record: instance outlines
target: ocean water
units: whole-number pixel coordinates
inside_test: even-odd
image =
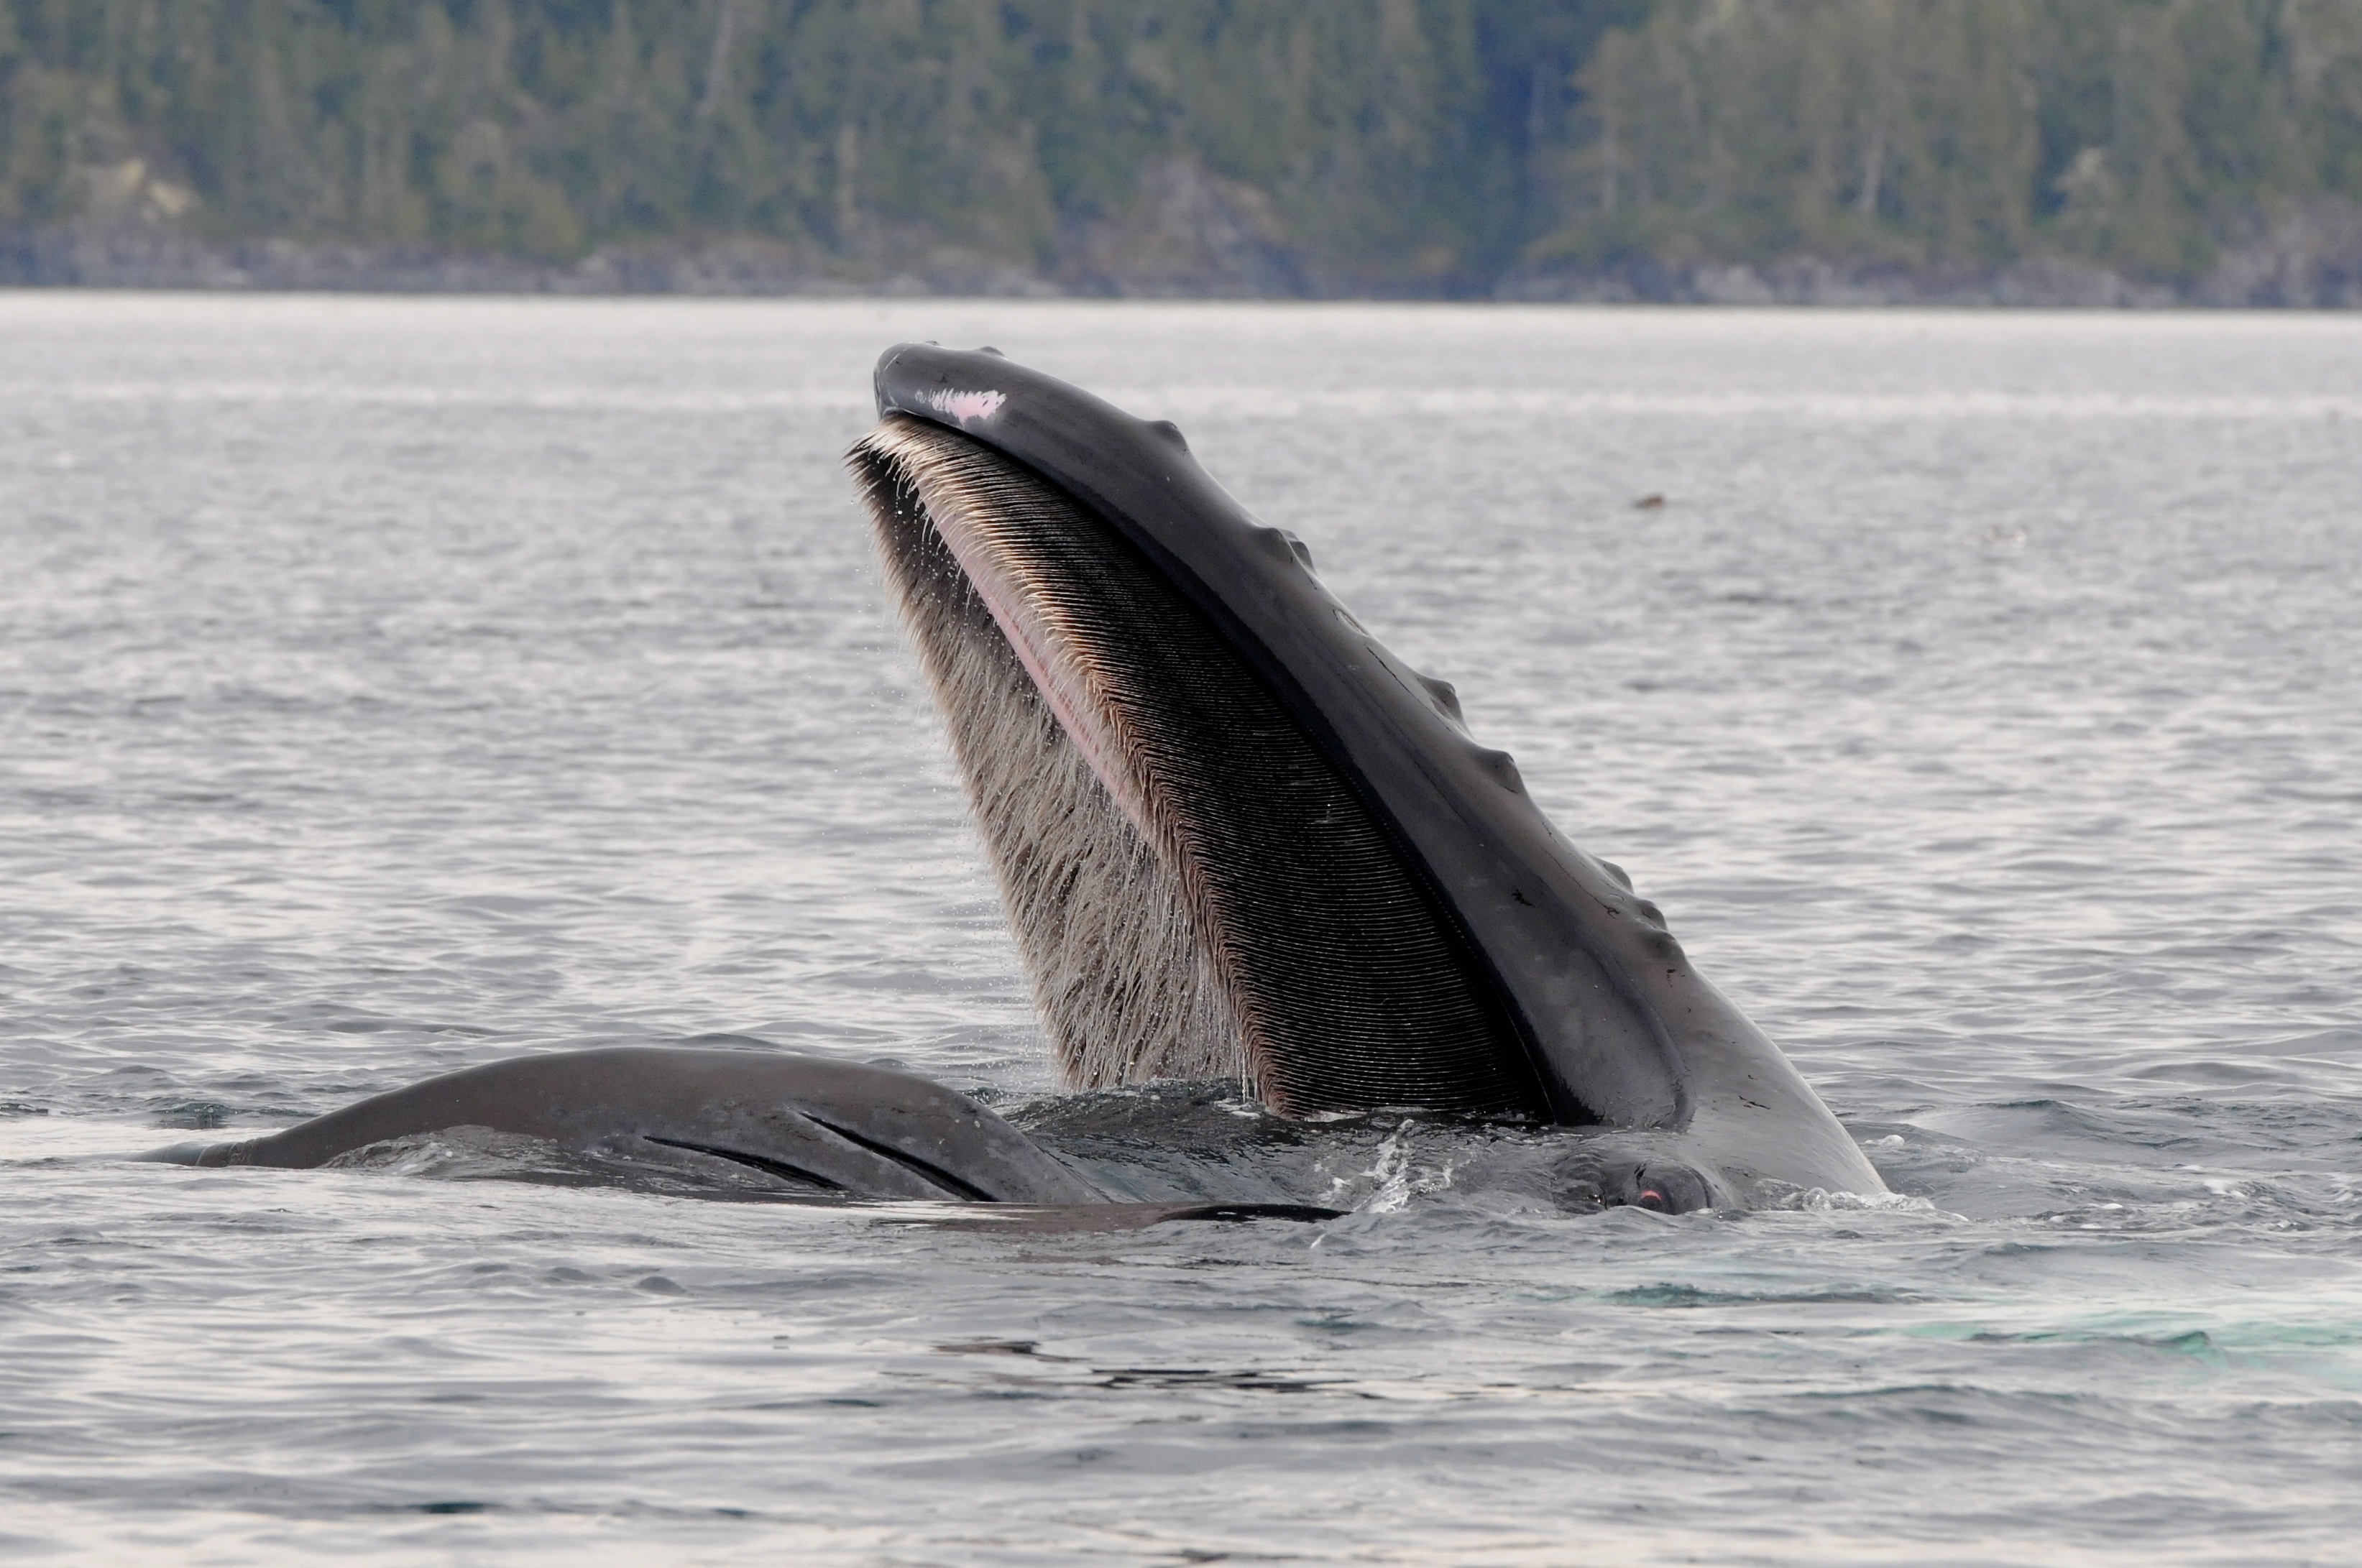
[[[0,1557],[160,1561],[1071,1563],[2340,1563],[2362,1548],[2362,320],[2314,315],[2122,315],[1079,303],[436,301],[11,293],[0,313]],[[1626,865],[1705,971],[1786,1047],[1896,1190],[1743,1215],[1560,1214],[1486,1183],[1484,1139],[1395,1119],[1304,1130],[1204,1090],[1060,1100],[927,697],[888,614],[838,458],[869,422],[868,366],[904,338],[988,344],[1185,430],[1204,464],[1264,518],[1298,532],[1363,622],[1462,691],[1470,719],[1575,840]],[[546,1048],[712,1036],[901,1064],[987,1095],[1109,1180],[1351,1207],[1339,1221],[1046,1235],[944,1224],[933,1211],[830,1212],[519,1183],[460,1144],[321,1172],[178,1169],[125,1160],[160,1144],[263,1129],[447,1069]]]

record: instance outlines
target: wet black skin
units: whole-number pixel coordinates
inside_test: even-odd
[[[1320,1219],[1336,1212],[1300,1204],[1116,1203],[978,1102],[915,1075],[889,1069],[782,1053],[688,1047],[612,1047],[524,1058],[458,1071],[365,1100],[272,1135],[236,1143],[178,1146],[145,1157],[196,1166],[310,1168],[370,1146],[465,1126],[546,1140],[565,1151],[642,1167],[659,1162],[687,1172],[727,1172],[731,1196],[766,1196],[800,1202],[877,1201],[993,1205],[1017,1228],[1098,1229],[1188,1220]]]
[[[1098,1201],[1102,1195],[978,1102],[910,1073],[814,1057],[692,1047],[613,1047],[524,1058],[458,1071],[365,1100],[273,1135],[240,1143],[183,1147],[158,1156],[197,1165],[310,1168],[367,1146],[466,1125],[547,1140],[570,1152],[640,1157],[662,1150],[723,1162],[773,1177],[786,1191],[807,1197],[1066,1204]]]
[[[651,1174],[725,1179],[704,1190],[711,1195],[813,1203],[882,1201],[966,1204],[991,1229],[1065,1231],[1123,1228],[1175,1221],[1322,1220],[1337,1210],[1286,1201],[1120,1202],[980,1103],[906,1071],[774,1051],[679,1047],[611,1047],[530,1057],[460,1070],[373,1097],[270,1135],[237,1142],[180,1145],[142,1157],[197,1167],[310,1169],[368,1148],[468,1127],[543,1140],[569,1154],[590,1157],[602,1181],[645,1179]],[[1614,1135],[1577,1134],[1538,1163],[1518,1157],[1491,1168],[1490,1179],[1574,1213],[1628,1205],[1668,1214],[1729,1206],[1733,1200],[1700,1173]],[[1171,1133],[1192,1147],[1205,1128],[1176,1113]],[[1236,1116],[1223,1112],[1217,1131],[1237,1132]]]

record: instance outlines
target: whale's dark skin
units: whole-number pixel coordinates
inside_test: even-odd
[[[469,1126],[546,1141],[568,1153],[671,1165],[688,1174],[718,1167],[740,1179],[730,1192],[808,1202],[886,1201],[994,1205],[1012,1211],[1007,1222],[1021,1229],[1106,1229],[1183,1220],[1319,1219],[1336,1212],[1307,1205],[1264,1203],[1117,1203],[976,1101],[908,1072],[802,1055],[735,1049],[623,1047],[547,1054],[462,1069],[357,1102],[266,1136],[233,1143],[176,1146],[144,1157],[193,1166],[311,1168],[371,1146]]]
[[[1694,1170],[1717,1201],[1749,1201],[1777,1185],[1878,1193],[1884,1185],[1849,1136],[1775,1046],[1691,965],[1655,905],[1635,894],[1623,872],[1567,841],[1532,803],[1510,758],[1468,735],[1451,686],[1414,671],[1382,646],[1322,585],[1298,540],[1253,518],[1197,464],[1174,424],[1139,419],[1073,386],[987,352],[903,344],[883,356],[875,373],[877,410],[953,429],[1049,483],[1113,530],[1206,619],[1361,797],[1480,961],[1516,1031],[1547,1120],[1635,1134],[1649,1156]]]
[[[251,1141],[166,1151],[166,1157],[198,1165],[309,1168],[369,1145],[466,1125],[542,1139],[577,1152],[674,1150],[719,1159],[769,1175],[812,1196],[1054,1204],[1091,1203],[1103,1196],[983,1105],[913,1074],[815,1057],[723,1049],[624,1047],[529,1057],[458,1071],[381,1095]]]
[[[1654,905],[1636,895],[1624,873],[1564,839],[1531,802],[1509,757],[1470,738],[1451,685],[1411,670],[1377,642],[1321,584],[1301,543],[1255,520],[1197,465],[1173,424],[1145,421],[997,354],[906,345],[889,351],[876,369],[877,407],[885,421],[922,420],[1052,489],[1089,519],[1087,558],[1131,551],[1213,631],[1190,657],[1238,663],[1294,724],[1343,785],[1332,797],[1369,815],[1465,961],[1482,1016],[1500,1022],[1485,1081],[1507,1085],[1494,1113],[1581,1129],[1551,1194],[1573,1208],[1630,1206],[1670,1212],[1761,1203],[1792,1188],[1879,1192],[1884,1184],[1834,1117],[1768,1038],[1693,969]],[[370,1145],[465,1125],[547,1140],[567,1150],[724,1162],[803,1201],[885,1200],[1010,1204],[1131,1224],[1168,1218],[1313,1217],[1328,1212],[1284,1205],[1120,1205],[979,1103],[911,1074],[810,1057],[688,1047],[617,1047],[531,1058],[451,1073],[245,1143],[172,1148],[151,1157],[197,1164],[312,1168]],[[1360,1059],[1350,1038],[1302,1046],[1304,1067],[1368,1082],[1292,1113],[1388,1110],[1386,1065]],[[1443,1062],[1424,1025],[1401,1050]],[[1119,643],[1148,647],[1134,620],[1120,620]],[[1330,858],[1312,861],[1316,884],[1336,885]],[[1289,918],[1285,901],[1248,917]]]

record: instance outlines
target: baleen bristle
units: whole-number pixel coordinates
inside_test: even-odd
[[[1363,804],[1232,650],[1114,531],[1038,476],[954,430],[897,414],[881,422],[849,455],[877,534],[889,583],[938,701],[1064,1077],[1074,1087],[1106,1087],[1159,1078],[1238,1078],[1276,1109],[1297,1114],[1395,1105],[1534,1114],[1543,1107],[1533,1069],[1477,963]],[[1125,796],[1112,796],[1058,719],[944,534],[1010,566],[999,587],[1053,643],[1070,714],[1086,702],[1099,759]]]

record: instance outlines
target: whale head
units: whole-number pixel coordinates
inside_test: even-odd
[[[1071,1086],[1108,1087],[1158,1078],[1233,1078],[1281,1114],[1311,1119],[1399,1106],[1584,1127],[1640,1138],[1647,1151],[1597,1165],[1597,1200],[1675,1211],[1752,1199],[1779,1186],[1882,1190],[1860,1150],[1775,1046],[1693,968],[1659,912],[1617,869],[1573,846],[1535,807],[1510,757],[1470,735],[1452,688],[1398,660],[1321,582],[1301,541],[1253,517],[1198,466],[1171,422],[1143,420],[997,354],[903,345],[886,353],[875,378],[880,422],[848,455],[893,597],[941,709],[1060,1070]]]

